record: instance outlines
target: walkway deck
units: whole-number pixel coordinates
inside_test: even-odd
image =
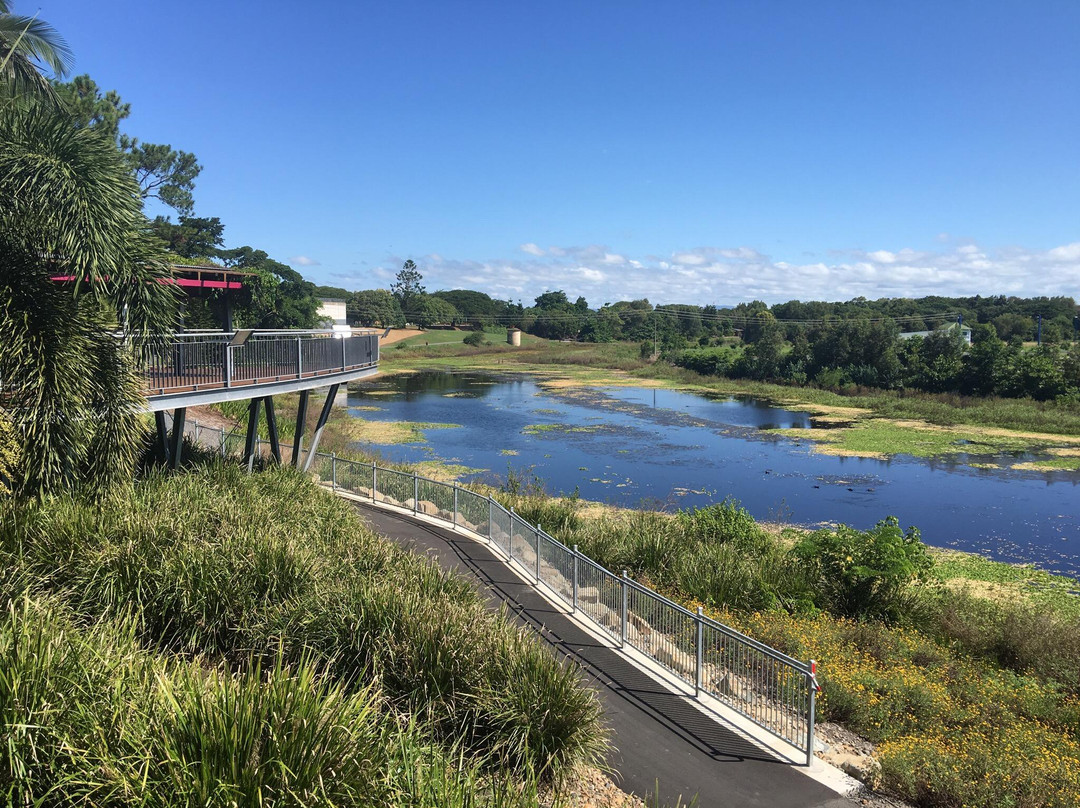
[[[143,358],[143,391],[148,403],[147,409],[154,412],[230,400],[249,399],[340,384],[376,374],[379,355],[379,339],[376,333],[343,336],[327,331],[242,332],[178,333],[165,344],[152,346]]]
[[[658,793],[661,804],[674,806],[681,797],[683,807],[696,795],[698,808],[742,807],[781,808],[851,808],[854,804],[786,763],[780,762],[748,741],[701,713],[689,698],[671,692],[554,607],[483,544],[449,530],[411,520],[407,517],[357,503],[356,508],[376,531],[399,544],[433,558],[442,568],[461,572],[475,581],[494,609],[505,603],[519,622],[534,629],[560,652],[578,661],[601,698],[616,748],[609,761],[621,789],[641,795]]]

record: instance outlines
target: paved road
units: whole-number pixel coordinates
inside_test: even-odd
[[[577,660],[600,696],[616,748],[608,759],[620,788],[641,795],[658,793],[662,804],[674,806],[681,797],[683,807],[696,795],[698,808],[750,807],[775,808],[852,808],[853,804],[787,764],[777,762],[753,745],[709,719],[692,706],[688,697],[667,692],[651,678],[574,623],[513,573],[487,546],[464,536],[358,503],[359,511],[377,532],[408,548],[434,558],[444,568],[457,570],[474,579],[495,608],[505,602],[519,621],[534,628],[559,651]]]

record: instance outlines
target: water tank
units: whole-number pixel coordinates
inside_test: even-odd
[[[507,334],[507,343],[512,346],[516,347],[520,347],[521,343],[521,331],[516,328],[509,328]]]

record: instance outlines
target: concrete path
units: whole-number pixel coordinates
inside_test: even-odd
[[[445,569],[453,569],[474,579],[495,609],[504,602],[521,623],[531,626],[560,652],[577,660],[600,696],[615,748],[608,761],[621,788],[639,795],[659,795],[661,804],[686,806],[696,795],[698,808],[750,807],[775,808],[851,808],[854,804],[784,762],[776,761],[757,747],[707,717],[691,704],[691,698],[666,691],[652,678],[576,624],[510,570],[488,546],[457,533],[358,503],[359,512],[378,533],[412,550],[433,558]]]

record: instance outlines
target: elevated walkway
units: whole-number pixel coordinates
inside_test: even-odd
[[[367,333],[345,336],[330,330],[317,331],[254,331],[177,333],[170,341],[149,348],[143,358],[143,392],[150,412],[293,392],[343,383],[376,374],[379,355],[378,333]]]
[[[291,463],[299,466],[311,389],[329,387],[303,468],[309,467],[340,386],[378,373],[379,336],[376,332],[346,334],[330,330],[308,331],[268,331],[240,330],[178,333],[165,342],[148,347],[141,358],[142,392],[146,400],[146,410],[155,414],[159,453],[168,465],[179,467],[187,407],[239,400],[250,401],[244,459],[249,465],[253,463],[257,426],[264,406],[272,453],[280,463],[281,455],[273,396],[297,392],[301,393]],[[166,411],[171,411],[171,434],[166,421]]]

